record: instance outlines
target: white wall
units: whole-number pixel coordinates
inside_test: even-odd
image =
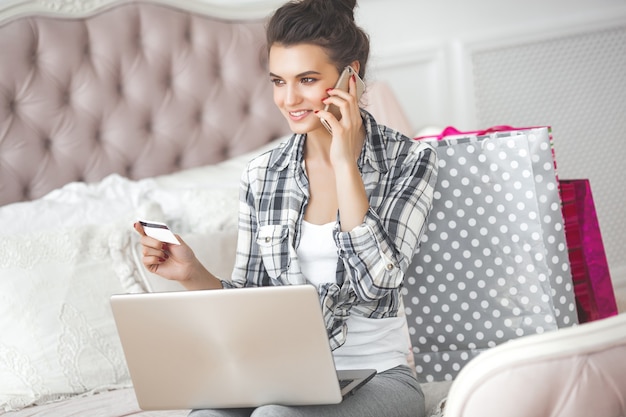
[[[357,19],[361,25],[371,36],[372,48],[372,72],[370,77],[391,80],[403,103],[419,106],[420,96],[432,100],[434,96],[425,94],[423,89],[416,90],[413,86],[423,84],[427,91],[435,89],[446,108],[433,110],[422,116],[416,111],[409,115],[416,129],[432,123],[456,122],[464,125],[476,122],[466,109],[454,109],[465,92],[463,86],[453,85],[458,79],[464,45],[477,42],[505,41],[510,38],[522,37],[527,39],[554,36],[567,31],[586,30],[598,25],[602,26],[608,20],[626,23],[626,0],[516,0],[444,0],[436,1],[414,0],[359,0]]]
[[[398,97],[415,131],[424,127],[453,125],[463,130],[484,128],[496,124],[528,125],[548,124],[553,127],[556,154],[560,178],[590,178],[614,286],[626,288],[626,257],[622,238],[626,233],[626,186],[622,180],[626,158],[626,18],[626,2],[622,0],[445,0],[435,1],[413,0],[360,0],[356,19],[370,33],[372,44],[371,79],[386,80]],[[516,68],[516,58],[522,63],[532,62],[534,67],[523,71]],[[498,102],[494,89],[500,88],[510,96]]]

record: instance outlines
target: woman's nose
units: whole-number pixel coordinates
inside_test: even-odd
[[[287,86],[286,90],[286,94],[285,101],[287,105],[291,105],[296,104],[299,102],[300,98],[299,92],[295,86]]]

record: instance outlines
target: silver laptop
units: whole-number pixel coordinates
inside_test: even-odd
[[[374,376],[375,370],[336,371],[329,345],[316,289],[310,285],[115,295],[111,296],[111,305],[139,406],[145,410],[211,408],[254,407],[267,404],[305,405],[338,403]]]

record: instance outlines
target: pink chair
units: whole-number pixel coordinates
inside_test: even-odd
[[[445,405],[444,417],[626,417],[626,313],[615,316],[552,332],[529,336],[510,341],[482,353],[465,366],[451,386]]]

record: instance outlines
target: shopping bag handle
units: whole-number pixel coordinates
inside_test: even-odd
[[[437,140],[441,140],[445,137],[449,136],[458,135],[468,134],[475,135],[483,135],[498,132],[516,130],[518,129],[508,125],[497,125],[483,130],[471,131],[460,131],[452,126],[448,126],[443,129],[440,134],[436,135],[431,135],[421,136],[414,138],[417,140],[428,138],[436,138]]]

